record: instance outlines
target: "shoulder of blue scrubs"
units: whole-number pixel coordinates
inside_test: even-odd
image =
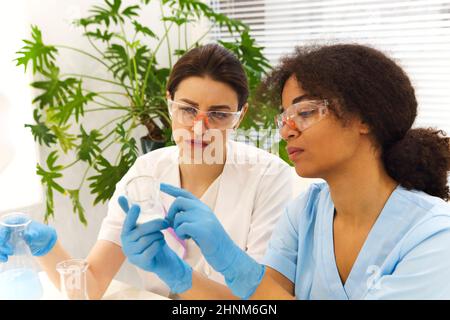
[[[299,228],[305,229],[309,225],[314,224],[317,205],[320,199],[322,193],[326,193],[328,189],[327,183],[314,183],[304,192],[297,197],[286,207],[284,212],[277,223],[271,237],[265,256],[263,260],[263,264],[274,269],[282,274],[295,284],[295,278],[297,266],[299,234]]]
[[[408,221],[409,227],[397,245],[388,256],[376,276],[377,278],[369,288],[364,298],[369,299],[450,299],[450,204],[439,198],[431,196],[423,192],[413,190],[411,191],[399,187],[396,197],[398,208],[403,211],[403,219],[409,217]]]
[[[399,202],[401,197],[403,202],[401,204],[405,211],[408,212],[408,215],[414,217],[411,221],[411,226],[409,230],[403,238],[400,254],[401,258],[416,246],[437,233],[448,230],[450,229],[450,204],[441,199],[416,190],[408,190],[399,186],[398,195]]]

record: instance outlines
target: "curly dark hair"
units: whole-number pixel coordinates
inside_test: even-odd
[[[430,128],[411,129],[417,114],[417,102],[414,89],[407,75],[399,65],[380,51],[366,46],[355,44],[338,44],[334,45],[297,47],[293,55],[282,57],[280,65],[264,80],[259,95],[276,103],[280,102],[282,90],[287,79],[295,75],[302,87],[309,95],[330,100],[332,111],[343,121],[351,115],[356,115],[370,126],[374,139],[382,151],[382,160],[388,174],[405,188],[420,190],[448,201],[450,197],[447,181],[450,168],[450,140],[443,131]]]

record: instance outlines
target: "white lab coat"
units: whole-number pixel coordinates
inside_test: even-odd
[[[261,260],[264,254],[275,223],[286,205],[293,197],[293,182],[299,183],[294,170],[277,157],[260,149],[238,142],[228,141],[226,162],[220,178],[216,183],[217,196],[209,204],[226,231],[239,247],[244,250],[257,261]],[[108,212],[102,223],[98,238],[121,245],[120,236],[124,219],[124,214],[117,202],[117,198],[124,193],[124,184],[132,177],[142,174],[153,176],[161,181],[180,187],[178,156],[178,148],[175,146],[159,149],[141,156],[117,185],[115,192],[109,203]],[[224,283],[223,276],[210,267],[193,241],[189,240],[188,250],[189,258],[188,262],[193,268],[215,281]],[[138,269],[138,272],[143,280],[145,289],[167,296],[169,292],[168,288],[155,274]],[[169,246],[182,258],[184,249],[169,232],[164,231],[165,238]],[[162,199],[165,209],[169,208],[174,199],[170,195],[162,194]]]

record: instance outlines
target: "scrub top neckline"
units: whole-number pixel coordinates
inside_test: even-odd
[[[377,239],[382,239],[386,234],[386,230],[383,230],[382,226],[385,225],[385,220],[390,219],[390,215],[395,207],[395,201],[401,188],[398,184],[389,197],[368,234],[354,262],[345,282],[343,283],[338,270],[334,248],[334,230],[333,226],[334,222],[335,208],[329,192],[328,195],[329,198],[327,210],[326,208],[324,243],[326,258],[326,266],[328,266],[327,274],[330,282],[336,284],[332,286],[334,293],[341,299],[351,299],[367,289],[367,282],[361,283],[361,279],[366,279],[367,276],[371,269],[373,258],[373,252]]]

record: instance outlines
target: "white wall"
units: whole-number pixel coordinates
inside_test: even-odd
[[[23,0],[17,1],[18,5],[7,10],[17,10],[25,14],[26,25],[38,25],[42,31],[44,42],[50,44],[63,44],[94,52],[86,41],[81,35],[83,31],[71,25],[72,20],[84,16],[92,5],[104,3],[103,1],[91,0]],[[86,211],[88,226],[84,227],[73,213],[70,198],[55,194],[55,219],[50,222],[58,231],[59,238],[63,245],[73,257],[85,257],[95,242],[101,222],[106,213],[106,205],[99,204],[93,208],[92,204],[94,197],[89,193],[88,183],[85,183],[85,187],[81,192],[81,199]],[[98,63],[76,53],[61,49],[57,61],[63,72],[74,72],[102,76],[106,75],[105,70],[101,69]],[[83,163],[75,166],[65,172],[64,178],[58,181],[66,187],[76,187],[80,181],[80,177],[84,172],[87,165]],[[141,16],[141,22],[153,28],[162,30],[162,25],[158,23],[160,14],[158,2],[145,9]],[[139,287],[140,282],[133,267],[126,263],[116,278]],[[106,122],[104,112],[98,113],[92,112],[83,122],[83,127],[87,130],[93,129]],[[41,203],[28,210],[35,219],[42,220],[44,216],[45,205]],[[40,162],[44,163],[48,155],[52,150],[40,146],[39,151]],[[30,28],[25,26],[26,33],[11,31],[17,39],[30,38]],[[160,63],[167,65],[167,52],[164,48],[157,57]],[[113,148],[104,154],[105,158],[114,159],[118,148]],[[73,156],[61,157],[57,163],[68,164],[76,158]],[[139,128],[135,133],[134,137],[139,141],[139,137],[145,134],[144,128]],[[99,89],[100,84],[96,82],[89,82],[90,89]],[[22,109],[31,116],[30,98],[28,99],[28,106]],[[101,84],[101,89],[107,91],[115,87]],[[123,0],[124,5],[136,4],[138,1]],[[200,32],[197,30],[190,30],[191,34]],[[18,40],[16,52],[21,45]],[[26,131],[22,124],[21,131]],[[19,186],[23,181],[16,182]],[[26,122],[31,122],[30,116]],[[114,113],[108,115],[113,118]],[[2,28],[3,32],[7,28]],[[22,79],[26,79],[25,74]]]
[[[0,212],[26,207],[42,201],[42,195],[40,182],[35,172],[37,157],[37,151],[30,131],[24,129],[24,123],[32,122],[31,102],[31,93],[28,85],[30,78],[24,76],[23,70],[16,67],[13,61],[16,52],[21,44],[20,39],[28,33],[25,23],[25,3],[15,2],[8,5],[8,10],[0,10],[0,30],[2,42],[0,53],[0,173]],[[26,184],[20,183],[27,180]]]

